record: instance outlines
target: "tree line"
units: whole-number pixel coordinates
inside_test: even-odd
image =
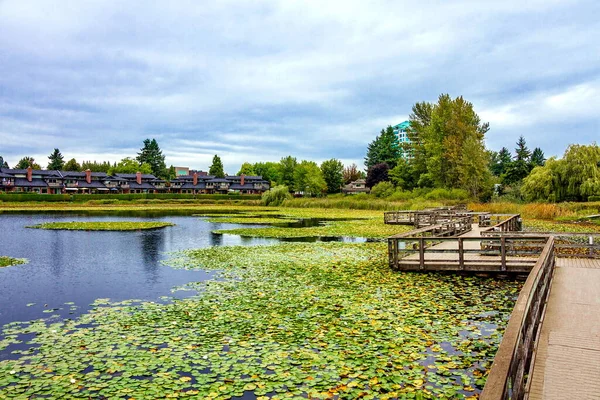
[[[410,142],[400,143],[391,125],[382,130],[368,146],[365,161],[367,169],[367,186],[373,188],[382,182],[387,183],[374,192],[391,194],[395,191],[406,191],[422,188],[458,189],[466,191],[471,197],[486,200],[494,196],[504,196],[510,200],[543,200],[547,201],[584,200],[589,196],[600,195],[600,158],[597,145],[573,145],[568,148],[562,160],[552,158],[546,162],[544,152],[539,147],[530,151],[523,136],[518,139],[513,155],[505,146],[498,152],[486,149],[484,143],[485,134],[489,131],[489,124],[483,122],[474,110],[473,105],[462,97],[452,98],[447,94],[441,94],[436,103],[418,102],[412,107],[407,132]]]

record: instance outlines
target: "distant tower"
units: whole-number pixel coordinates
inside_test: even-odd
[[[410,143],[410,140],[406,131],[409,126],[410,126],[410,122],[409,121],[405,121],[393,126],[393,130],[396,135],[397,135],[400,146],[401,146],[405,143]],[[410,158],[410,156],[406,151],[402,150],[402,157],[405,158]]]

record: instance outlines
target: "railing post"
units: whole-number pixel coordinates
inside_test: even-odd
[[[420,269],[423,269],[424,267],[424,251],[425,251],[424,247],[425,241],[423,237],[420,237],[419,240],[419,253],[420,265]]]
[[[505,236],[501,236],[501,269],[502,271],[506,271],[506,240]]]
[[[589,236],[589,243],[590,247],[589,250],[589,256],[592,257],[594,256],[594,247],[593,249],[594,244],[594,240],[593,236]]]
[[[459,257],[459,267],[462,271],[463,270],[465,269],[464,260],[464,249],[463,238],[459,237],[458,239]]]

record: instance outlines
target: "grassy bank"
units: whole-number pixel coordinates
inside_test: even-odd
[[[128,221],[122,222],[102,222],[60,222],[46,223],[30,226],[27,227],[29,228],[51,230],[74,230],[97,231],[123,231],[146,230],[163,228],[169,226],[174,226],[174,224],[165,222],[134,222]]]

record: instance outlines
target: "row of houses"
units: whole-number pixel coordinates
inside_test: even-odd
[[[139,193],[177,193],[200,194],[226,194],[230,193],[253,194],[260,194],[270,189],[270,184],[259,176],[227,176],[223,178],[200,174],[178,176],[170,182],[160,179],[153,175],[140,173],[130,174],[116,173],[112,176],[102,172],[93,172],[89,170],[82,172],[47,170],[35,170],[30,167],[26,169],[16,169],[0,168],[0,192],[31,192],[43,194],[67,194],[72,193],[91,194],[112,193],[116,194]]]

